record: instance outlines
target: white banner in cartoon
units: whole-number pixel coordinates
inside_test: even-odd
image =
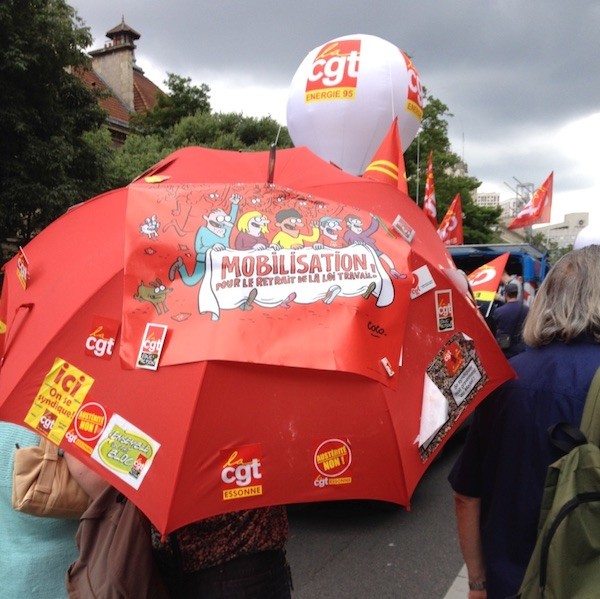
[[[251,310],[256,305],[267,308],[283,307],[288,308],[291,303],[308,304],[319,302],[330,304],[337,298],[361,296],[366,299],[372,295],[376,298],[376,306],[383,307],[390,305],[394,298],[394,290],[389,276],[382,266],[372,248],[358,244],[334,252],[330,250],[265,251],[247,252],[228,250],[207,252],[206,270],[199,294],[199,312],[211,314],[213,319],[218,319],[220,310],[233,309]]]

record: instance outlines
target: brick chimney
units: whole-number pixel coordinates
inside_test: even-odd
[[[133,73],[135,62],[134,51],[136,47],[134,42],[140,38],[140,34],[127,25],[122,17],[121,23],[107,32],[106,35],[110,41],[106,43],[104,48],[92,51],[88,54],[92,57],[92,68],[104,81],[111,89],[114,95],[118,97],[130,110],[134,111],[134,77]]]

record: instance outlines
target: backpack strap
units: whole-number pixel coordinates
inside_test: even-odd
[[[587,444],[587,437],[582,433],[580,429],[566,422],[560,422],[548,428],[549,441],[564,454],[568,453],[577,446]]]
[[[563,453],[566,454],[576,447],[588,443],[593,443],[600,446],[600,369],[599,367],[594,376],[586,397],[583,414],[579,429],[567,422],[560,422],[548,428],[549,441]]]
[[[585,405],[580,428],[583,433],[587,438],[589,442],[600,446],[600,367],[595,374],[587,394]]]

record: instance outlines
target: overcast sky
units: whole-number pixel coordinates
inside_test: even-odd
[[[449,132],[454,151],[465,158],[471,175],[484,182],[479,191],[497,191],[503,200],[513,196],[517,181],[540,186],[551,171],[555,171],[552,222],[559,222],[567,212],[586,211],[600,218],[600,0],[414,0],[410,2],[338,0],[216,0],[70,0],[94,36],[93,49],[103,47],[106,32],[123,19],[142,36],[137,43],[136,60],[147,76],[162,87],[167,71],[191,78],[194,84],[207,83],[210,88],[213,111],[233,111],[260,117],[269,115],[285,125],[288,88],[296,70],[309,51],[339,36],[353,34],[372,34],[389,41],[410,55],[428,92],[446,104],[454,117],[449,120]]]

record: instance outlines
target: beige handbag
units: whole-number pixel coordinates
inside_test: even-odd
[[[34,446],[16,449],[14,456],[12,503],[14,509],[31,515],[69,519],[79,519],[90,503],[90,498],[71,475],[61,452],[56,445],[41,437],[39,446]]]

